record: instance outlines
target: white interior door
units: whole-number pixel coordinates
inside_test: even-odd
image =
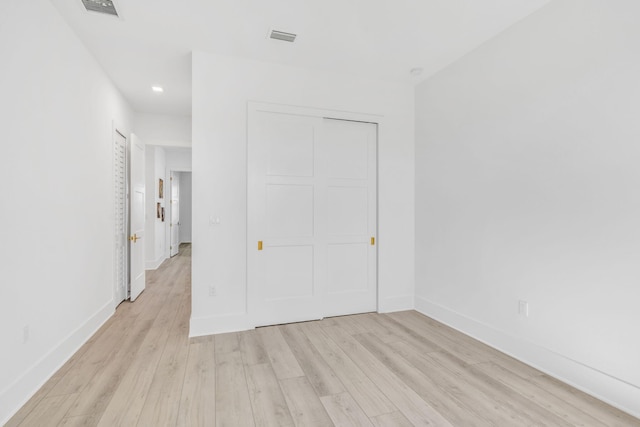
[[[115,196],[115,276],[114,303],[117,305],[127,298],[128,276],[128,222],[127,189],[127,142],[125,137],[116,130],[114,134],[114,174]]]
[[[171,202],[170,237],[170,256],[172,257],[178,254],[179,250],[180,222],[180,205],[179,201],[180,195],[180,174],[172,171],[170,179],[171,183]]]
[[[250,311],[257,325],[264,325],[322,318],[322,283],[317,266],[322,262],[317,239],[322,234],[319,229],[323,224],[315,214],[314,207],[318,204],[320,195],[316,188],[319,179],[316,174],[318,158],[315,154],[318,130],[323,121],[318,118],[286,115],[261,112],[251,118],[249,144],[249,248],[248,270]]]
[[[323,124],[322,145],[327,164],[326,173],[326,186],[327,244],[327,282],[323,313],[325,317],[340,315],[375,311],[377,307],[377,255],[375,238],[377,229],[377,192],[376,188],[377,138],[377,125],[370,123],[325,119]]]
[[[376,310],[377,298],[376,275],[376,249],[370,244],[376,229],[376,125],[329,120],[318,117],[256,110],[250,111],[249,124],[248,246],[248,295],[249,311],[257,325],[263,325],[317,319],[330,315],[349,314]]]
[[[135,300],[145,288],[145,268],[144,245],[141,240],[144,236],[145,224],[145,148],[144,144],[136,135],[132,134],[131,137],[130,187],[131,185],[130,208],[130,235],[129,239],[130,265],[130,287],[129,292],[131,301]]]

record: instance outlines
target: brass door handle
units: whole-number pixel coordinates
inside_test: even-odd
[[[140,237],[138,237],[137,234],[135,234],[131,236],[130,235],[129,240],[132,241],[134,243],[136,243],[138,239],[142,238]]]

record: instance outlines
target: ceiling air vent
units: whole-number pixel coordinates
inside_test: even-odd
[[[87,11],[91,11],[110,15],[115,16],[119,16],[115,8],[114,2],[111,0],[82,0],[82,4],[83,3]]]
[[[272,30],[270,34],[270,38],[273,39],[289,42],[294,42],[296,38],[296,34],[289,33],[275,30]]]

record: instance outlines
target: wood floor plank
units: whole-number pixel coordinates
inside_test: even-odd
[[[89,415],[97,413],[102,413],[108,405],[120,382],[129,368],[129,361],[133,360],[141,345],[153,322],[150,320],[135,322],[124,335],[121,344],[115,348],[112,355],[101,370],[94,376],[83,389],[78,398],[73,404],[67,413],[67,417],[73,417],[83,415]]]
[[[478,370],[499,381],[512,389],[514,393],[519,393],[531,401],[536,403],[550,412],[560,417],[572,425],[579,426],[605,427],[605,424],[594,418],[572,405],[559,399],[554,395],[493,362],[479,364],[475,365],[471,369]]]
[[[301,325],[308,338],[342,382],[346,389],[354,398],[366,415],[370,417],[392,412],[397,411],[397,409],[390,401],[387,397],[335,342],[328,337],[318,322],[308,322]]]
[[[380,415],[376,417],[372,417],[371,420],[372,424],[376,427],[411,427],[414,425],[400,412],[392,412],[394,413]]]
[[[65,395],[58,395],[44,398],[28,415],[20,424],[21,427],[38,427],[50,425],[55,426],[62,421],[66,413],[77,397],[77,393],[73,394]]]
[[[277,326],[258,328],[257,331],[262,340],[277,378],[282,379],[304,376],[304,372],[300,366]]]
[[[220,427],[229,426],[255,426],[255,424],[242,357],[240,352],[220,352],[216,351],[215,357],[216,357],[216,381],[215,396],[216,418],[216,426]],[[216,349],[217,351],[217,338],[216,340]]]
[[[311,343],[298,324],[291,324],[280,327],[280,330],[288,345],[309,381],[319,396],[324,396],[337,394],[345,392],[345,388],[340,380]]]
[[[463,407],[455,397],[448,393],[441,383],[432,380],[431,376],[424,373],[409,363],[399,354],[394,351],[391,346],[397,346],[403,343],[395,343],[387,345],[371,334],[362,334],[354,337],[388,369],[421,397],[441,415],[454,425],[483,425],[487,426],[493,424],[482,419],[482,414],[477,414]]]
[[[175,425],[177,420],[188,355],[188,325],[186,312],[189,302],[183,301],[176,315],[176,320],[170,330],[170,334],[157,367],[146,397],[145,402],[138,421],[138,425]]]
[[[414,318],[436,333],[447,337],[460,344],[475,351],[479,356],[487,361],[498,361],[501,365],[511,369],[521,377],[526,378],[542,375],[542,372],[519,361],[471,337],[415,311],[407,311],[406,315]]]
[[[255,330],[250,330],[238,333],[240,349],[245,364],[250,365],[261,364],[270,362],[265,348],[261,338]]]
[[[376,320],[377,315],[367,313],[365,314],[361,314],[350,316],[354,321],[362,325],[363,333],[372,333],[381,341],[387,343],[396,342],[401,340],[401,337],[385,325]],[[357,335],[356,333],[351,335]]]
[[[487,423],[493,425],[528,425],[535,422],[532,418],[523,417],[519,412],[511,410],[509,406],[505,405],[493,395],[486,394],[482,388],[477,386],[477,382],[471,381],[465,376],[444,368],[433,361],[433,359],[425,356],[433,353],[423,353],[405,342],[394,343],[394,351],[401,356],[437,384],[443,394],[447,394],[458,402],[464,411],[476,415],[479,423]],[[506,387],[501,390],[506,392]]]
[[[518,393],[513,393],[513,391],[500,382],[485,374],[478,370],[474,370],[462,360],[451,354],[446,352],[435,352],[424,355],[425,358],[430,359],[436,363],[436,365],[455,373],[461,376],[465,382],[484,392],[492,401],[497,402],[504,408],[510,408],[511,413],[521,419],[525,419],[527,422],[520,422],[529,425],[567,426],[571,425],[561,418],[551,413]]]
[[[215,426],[216,418],[215,377],[215,348],[213,340],[190,343],[187,363],[180,401],[177,425],[181,427],[194,426]]]
[[[59,423],[57,427],[92,427],[97,425],[101,414],[94,413],[94,414],[76,416],[72,417],[66,417]]]
[[[245,369],[250,398],[253,411],[255,424],[259,427],[280,427],[293,426],[294,423],[276,377],[270,364],[262,364],[246,366]]]
[[[489,361],[491,358],[485,354],[479,352],[457,341],[453,338],[431,327],[421,319],[408,312],[389,313],[388,315],[390,318],[412,329],[418,334],[422,336],[444,351],[454,354],[468,364],[472,364]]]
[[[160,311],[135,357],[104,412],[99,422],[99,426],[128,425],[133,425],[137,423],[145,403],[148,391],[153,381],[157,366],[161,358],[169,336],[169,329],[175,318],[181,300],[168,298],[166,303]]]
[[[373,427],[372,423],[348,392],[335,395],[325,396],[320,398],[331,419],[336,427],[348,427],[352,426],[363,427]]]
[[[306,377],[297,377],[280,380],[280,385],[286,400],[287,405],[289,409],[296,427],[310,426],[317,427],[331,427],[333,424],[325,409],[310,383]]]
[[[240,352],[240,344],[238,338],[238,333],[233,332],[229,333],[220,334],[216,335],[215,346],[216,354]]]
[[[352,337],[335,326],[323,329],[352,359],[365,373],[387,396],[390,400],[414,425],[445,426],[452,426],[447,420],[429,405],[416,393],[391,372]]]
[[[547,375],[533,377],[529,379],[530,382],[547,391],[562,400],[581,409],[607,426],[616,427],[640,427],[640,420],[614,408],[607,404],[581,391]]]

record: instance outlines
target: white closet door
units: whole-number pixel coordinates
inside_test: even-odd
[[[322,134],[322,145],[327,164],[326,171],[327,258],[326,275],[326,294],[324,298],[324,317],[375,311],[377,307],[376,236],[377,221],[376,216],[376,173],[377,129],[376,124],[349,121],[325,119]]]
[[[317,117],[270,111],[250,110],[249,123],[248,168],[248,309],[257,326],[317,319],[327,316],[376,311],[376,249],[370,244],[376,229],[376,126],[372,124],[331,120]]]
[[[258,326],[322,318],[322,298],[321,282],[318,276],[322,262],[317,236],[322,235],[321,224],[315,214],[315,208],[319,203],[316,151],[318,147],[317,135],[322,119],[265,112],[259,112],[251,117],[249,132],[248,242],[248,295],[249,311]]]

